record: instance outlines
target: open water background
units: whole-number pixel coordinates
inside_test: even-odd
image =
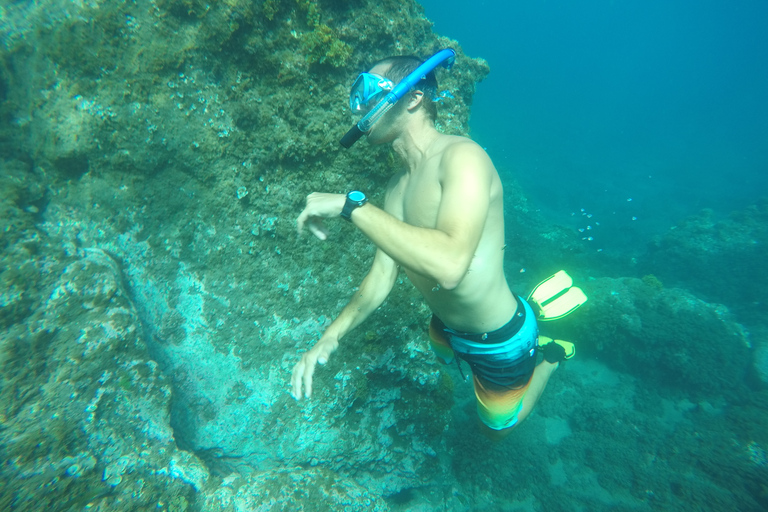
[[[561,479],[557,462],[549,467],[549,478],[539,479],[530,487],[539,498],[554,489],[567,489],[595,509],[716,510],[764,509],[766,503],[764,438],[767,421],[763,387],[755,386],[755,375],[766,370],[768,336],[764,285],[751,286],[762,279],[764,216],[748,206],[765,201],[768,189],[768,62],[768,3],[750,0],[733,4],[709,0],[557,2],[420,0],[436,32],[457,40],[468,55],[487,59],[492,72],[477,88],[470,121],[472,138],[486,148],[505,182],[519,182],[530,203],[552,223],[572,227],[574,239],[587,246],[587,258],[575,262],[568,253],[554,255],[566,269],[592,276],[581,284],[595,298],[597,285],[591,278],[604,275],[642,277],[652,283],[658,274],[666,287],[645,305],[639,295],[630,299],[644,329],[631,336],[631,329],[598,339],[597,329],[607,318],[592,323],[592,342],[606,343],[603,352],[589,353],[583,336],[565,330],[559,336],[575,341],[580,351],[550,382],[527,428],[544,421],[547,445],[526,438],[522,426],[504,448],[507,460],[492,454],[483,460],[498,463],[493,471],[511,473],[509,489],[524,489],[510,468],[529,442],[553,461],[551,450],[560,443],[549,438],[565,426],[567,446],[585,451],[563,456],[573,471],[567,480]],[[694,318],[723,303],[747,329],[749,353],[729,360],[729,350],[707,359],[723,339],[686,327],[685,311],[663,318],[655,313],[674,309],[672,296],[691,301],[690,293],[709,302],[692,305],[687,316]],[[753,367],[742,380],[753,387],[741,387],[742,377],[724,379],[737,392],[696,398],[696,378],[707,384],[728,367],[742,368],[747,357]],[[734,453],[755,475],[754,485],[745,480],[746,494],[718,497],[720,490],[737,487],[720,465]],[[695,474],[711,455],[715,471],[677,487],[676,477]],[[571,498],[542,504],[543,510],[577,510]],[[721,230],[708,227],[734,211],[748,212]],[[684,373],[693,380],[675,389],[665,386]],[[620,489],[630,481],[636,496],[628,501]],[[670,482],[669,502],[660,501],[658,491]],[[706,431],[712,444],[695,446],[699,433]],[[731,452],[728,439],[743,439],[744,448]],[[519,504],[498,510],[535,510],[532,504]],[[599,475],[598,484],[578,480],[593,471]],[[741,404],[747,404],[745,421],[721,419],[739,417]],[[507,274],[512,284],[519,287],[524,276]],[[632,424],[628,437],[612,428]],[[704,211],[712,211],[687,225],[683,221]],[[643,455],[646,450],[659,454],[659,458]],[[625,293],[611,289],[610,297]]]
[[[537,207],[560,223],[568,223],[572,213],[584,210],[593,214],[601,229],[593,231],[595,249],[640,251],[651,237],[666,230],[680,219],[707,207],[724,214],[755,202],[768,188],[768,30],[768,2],[752,0],[734,3],[711,0],[542,2],[422,0],[428,18],[432,20],[437,32],[458,40],[468,54],[485,58],[491,66],[491,75],[478,86],[471,117],[472,137],[486,147],[500,171],[516,178]]]

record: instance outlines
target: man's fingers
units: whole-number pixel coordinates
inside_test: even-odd
[[[302,357],[302,359],[294,368],[291,379],[292,391],[292,396],[299,401],[302,397],[302,376],[304,372],[305,364]]]
[[[318,360],[307,353],[303,355],[300,361],[294,368],[291,380],[292,388],[292,396],[299,401],[302,397],[302,384],[304,389],[303,397],[309,398],[312,393],[312,384],[315,367]],[[321,356],[327,361],[327,355]]]
[[[303,232],[305,223],[308,217],[307,211],[306,209],[301,212],[301,213],[297,219],[297,229],[300,236]]]
[[[297,219],[297,230],[299,235],[303,234],[305,227],[309,229],[312,234],[321,240],[327,240],[328,231],[324,224],[320,218],[309,214],[306,208],[299,216]]]
[[[307,365],[304,371],[303,379],[304,385],[304,395],[306,398],[310,398],[312,393],[312,384],[313,376],[315,365]]]
[[[331,354],[338,345],[338,341],[326,339],[324,342],[319,342],[309,351],[303,354],[299,362],[294,367],[291,378],[291,393],[294,398],[298,400],[302,399],[302,386],[303,388],[303,397],[310,398],[313,390],[313,377],[317,364],[327,364]]]
[[[310,218],[308,225],[309,230],[320,240],[327,240],[328,231],[322,221],[316,218]]]
[[[297,219],[297,228],[300,235],[302,234],[305,226],[308,221],[311,225],[313,216],[311,213],[310,202],[317,193],[312,193],[307,196],[305,208],[302,211]]]

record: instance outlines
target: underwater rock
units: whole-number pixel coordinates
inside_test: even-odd
[[[319,466],[350,476],[370,490],[386,496],[415,485],[436,484],[450,471],[445,459],[446,448],[441,435],[448,426],[452,397],[429,349],[426,333],[428,310],[416,305],[416,291],[402,284],[393,291],[389,304],[366,323],[366,331],[345,338],[345,351],[316,373],[315,396],[298,403],[288,393],[289,374],[302,349],[311,345],[329,320],[314,311],[331,311],[349,297],[351,278],[339,279],[338,273],[361,275],[367,262],[355,256],[370,251],[363,240],[349,240],[346,250],[332,256],[336,264],[308,270],[305,244],[284,234],[277,222],[274,237],[257,237],[262,244],[280,244],[286,255],[272,251],[273,256],[247,257],[242,248],[255,237],[246,231],[231,230],[230,221],[206,223],[180,219],[180,225],[195,235],[188,237],[165,211],[159,212],[162,224],[142,215],[145,206],[126,203],[123,194],[101,186],[101,179],[90,175],[81,177],[77,186],[93,194],[87,203],[76,193],[58,194],[48,206],[41,227],[77,257],[57,271],[66,275],[55,295],[65,297],[76,289],[84,305],[94,311],[125,295],[123,285],[130,291],[133,335],[140,332],[158,366],[153,368],[173,389],[170,420],[174,437],[184,448],[195,452],[215,475],[295,466]],[[84,352],[97,355],[109,340],[93,335],[82,337]],[[111,466],[103,479],[120,488],[126,481],[120,466]],[[123,204],[114,217],[107,219],[94,204]],[[179,479],[199,489],[201,485],[185,471]],[[99,279],[86,287],[89,275]],[[190,244],[184,251],[180,239]]]
[[[389,508],[384,501],[350,479],[346,479],[326,469],[312,468],[305,469],[298,468],[258,472],[246,478],[233,474],[224,479],[217,489],[206,491],[200,498],[202,511],[247,512],[258,510],[268,510],[272,512],[290,512],[298,510],[309,512],[388,512]]]
[[[134,510],[193,493],[193,488],[204,485],[208,477],[207,471],[190,476],[192,468],[202,466],[193,455],[177,450],[169,419],[170,386],[154,361],[149,358],[134,307],[124,289],[118,263],[102,249],[84,248],[67,254],[41,232],[25,245],[30,254],[17,247],[3,253],[3,264],[13,268],[27,268],[22,279],[9,283],[23,295],[31,296],[28,316],[5,327],[0,338],[0,367],[2,371],[0,398],[4,404],[0,437],[5,463],[2,470],[4,485],[0,487],[0,503],[4,509],[35,510],[81,509],[89,504],[111,510]]]
[[[0,33],[2,57],[8,69],[31,71],[10,75],[7,99],[9,113],[26,129],[8,133],[22,150],[69,179],[77,180],[88,172],[110,169],[129,173],[152,174],[176,165],[201,180],[213,179],[258,164],[258,174],[248,173],[238,185],[254,191],[258,176],[272,172],[280,165],[289,166],[289,173],[304,174],[302,167],[321,164],[344,169],[362,168],[373,174],[380,173],[388,151],[371,149],[364,154],[339,151],[338,140],[353,122],[347,106],[348,89],[357,74],[379,59],[395,54],[431,55],[441,47],[452,46],[459,52],[454,71],[440,73],[441,90],[452,92],[441,101],[439,125],[447,133],[468,134],[469,109],[476,84],[490,72],[486,62],[465,56],[457,42],[435,35],[418,2],[389,0],[346,4],[311,1],[224,2],[142,1],[126,3],[107,2],[14,4],[4,9]]]
[[[768,386],[768,342],[762,341],[755,344],[753,368],[758,379],[764,386]]]
[[[414,311],[408,289],[394,292],[389,315],[398,320],[394,327],[384,314],[370,320],[365,336],[351,336],[346,342],[347,363],[342,355],[317,371],[314,398],[297,403],[288,393],[290,373],[301,349],[316,339],[328,321],[305,310],[300,318],[283,319],[275,310],[269,317],[264,310],[271,294],[277,311],[289,309],[273,294],[277,287],[266,287],[257,279],[242,275],[239,288],[233,290],[229,280],[217,278],[215,268],[203,272],[190,270],[163,247],[159,250],[140,240],[137,230],[119,236],[108,222],[73,221],[71,216],[86,218],[88,213],[53,203],[45,228],[61,237],[99,245],[104,248],[80,251],[112,272],[81,293],[88,308],[120,290],[111,253],[118,257],[150,350],[174,389],[170,419],[175,439],[200,456],[215,474],[225,475],[235,471],[245,475],[257,469],[318,465],[345,474],[353,474],[357,482],[386,495],[431,479],[446,470],[438,453],[446,452],[440,435],[449,423],[451,392],[437,369],[425,335],[426,313],[420,308]],[[327,300],[342,301],[349,292],[349,285],[342,282],[334,284],[304,284],[305,291],[284,295],[288,304]],[[67,267],[65,289],[80,286],[81,274],[95,274],[92,266],[78,260]],[[89,353],[99,351],[102,338],[83,343]],[[106,479],[117,479],[119,472],[111,471]],[[201,486],[192,478],[183,479],[197,488]],[[421,321],[412,325],[415,311]]]
[[[655,383],[673,387],[695,397],[740,393],[746,390],[746,376],[750,364],[751,348],[747,331],[736,322],[725,306],[706,302],[681,289],[663,287],[658,279],[647,276],[644,280],[632,278],[598,278],[583,285],[590,300],[581,309],[562,322],[574,340],[581,353],[593,353],[622,370],[646,378]]]
[[[274,324],[264,323],[253,339],[243,341],[257,347],[258,352],[247,357],[257,362],[245,367],[243,353],[222,353],[216,347],[228,329],[226,322],[219,321],[217,331],[203,327],[212,323],[211,294],[195,276],[179,274],[175,282],[184,284],[177,296],[177,310],[183,311],[182,334],[173,344],[157,344],[153,350],[176,386],[172,423],[177,437],[202,457],[217,474],[237,471],[246,475],[254,469],[317,465],[345,474],[354,474],[357,481],[384,494],[395,492],[431,475],[438,462],[436,451],[444,449],[439,438],[431,439],[430,433],[443,431],[448,423],[448,407],[434,408],[446,393],[424,338],[405,342],[399,339],[400,348],[392,347],[375,354],[363,354],[362,362],[330,364],[317,372],[313,399],[296,402],[288,393],[288,383],[297,348],[306,340],[317,339],[324,325],[315,320],[287,321],[273,314]],[[147,301],[171,300],[170,296],[136,293],[144,311],[161,311],[166,303]],[[230,295],[227,305],[238,310],[248,296]]]
[[[466,134],[474,86],[489,73],[487,62],[466,56],[457,42],[435,35],[418,2],[389,0],[375,3],[267,1],[196,2],[140,0],[136,2],[16,3],[3,8],[0,52],[5,98],[1,113],[15,129],[2,129],[3,148],[38,166],[35,176],[19,163],[20,189],[2,188],[3,247],[15,255],[4,275],[0,328],[9,329],[12,353],[4,396],[15,397],[4,436],[27,431],[27,441],[42,435],[44,449],[8,447],[12,457],[26,449],[33,454],[7,467],[8,480],[37,470],[41,457],[52,457],[42,475],[56,468],[78,483],[67,491],[79,497],[80,484],[117,511],[128,493],[182,510],[209,476],[309,466],[352,478],[370,492],[388,495],[412,486],[439,485],[451,475],[442,434],[449,423],[452,394],[427,347],[426,312],[412,288],[403,284],[361,332],[345,338],[345,350],[316,373],[316,393],[311,401],[295,402],[287,393],[291,368],[349,297],[371,261],[371,245],[340,223],[330,227],[339,245],[322,245],[295,236],[295,219],[303,199],[312,190],[343,191],[353,187],[365,190],[380,204],[383,187],[398,165],[387,147],[342,151],[337,142],[353,122],[348,110],[348,87],[358,73],[386,55],[410,53],[426,57],[449,45],[458,52],[454,69],[437,73],[442,92],[437,125],[445,133]],[[28,405],[41,403],[49,409],[29,411]]]
[[[766,290],[768,286],[768,273],[761,271],[768,256],[768,203],[764,201],[733,213],[726,218],[718,219],[711,210],[706,210],[685,220],[650,245],[647,252],[637,263],[642,272],[652,273],[671,286],[682,287],[700,295],[708,301],[726,304],[735,313],[746,318],[761,315],[766,305]]]

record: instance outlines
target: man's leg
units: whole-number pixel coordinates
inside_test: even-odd
[[[574,354],[573,345],[567,342],[560,341],[556,342],[548,338],[549,342],[540,347],[544,360],[536,367],[527,391],[523,399],[522,407],[518,415],[518,421],[510,430],[521,423],[530,413],[538,401],[548,382],[552,374],[558,367],[560,363]],[[570,351],[567,355],[564,344],[570,347]]]
[[[509,435],[529,414],[533,409],[544,389],[551,375],[557,368],[559,363],[550,363],[546,361],[542,361],[535,369],[524,395],[518,412],[514,424],[508,428],[496,429],[489,427],[482,419],[483,415],[479,412],[479,422],[482,433],[491,440],[496,441],[500,441]]]
[[[547,384],[549,379],[554,371],[558,368],[559,363],[550,363],[544,359],[535,369],[529,387],[523,399],[522,407],[518,415],[518,420],[515,426],[505,430],[511,430],[526,418],[530,413],[538,401]]]

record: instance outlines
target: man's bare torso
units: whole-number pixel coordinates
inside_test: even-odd
[[[507,284],[503,270],[504,247],[503,191],[501,182],[491,161],[485,154],[483,159],[477,159],[476,166],[486,166],[492,177],[489,208],[482,235],[467,274],[457,287],[451,290],[441,289],[435,281],[407,269],[406,274],[424,297],[433,312],[448,326],[456,330],[467,332],[488,332],[500,328],[510,320],[516,311],[517,304]],[[392,179],[389,186],[386,210],[398,219],[417,227],[435,229],[441,200],[441,161],[447,148],[457,144],[476,144],[465,138],[453,136],[441,136],[428,151],[423,164],[411,172],[403,172]]]

